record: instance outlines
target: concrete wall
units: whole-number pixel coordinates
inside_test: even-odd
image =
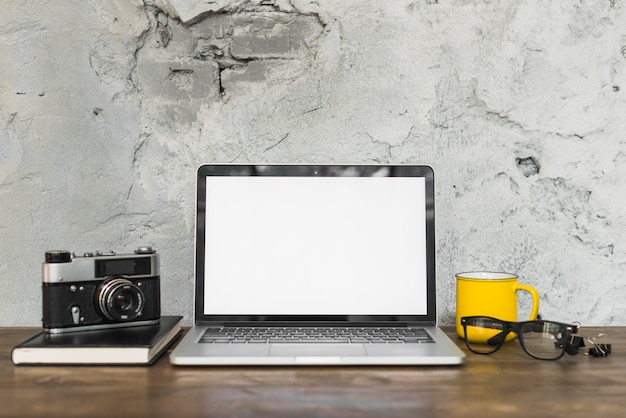
[[[626,180],[626,7],[623,0],[557,1],[317,0],[241,0],[208,2],[188,0],[4,0],[0,12],[0,325],[40,325],[41,265],[46,249],[131,251],[141,244],[153,245],[161,254],[163,313],[184,315],[189,325],[192,313],[193,271],[194,172],[204,162],[301,162],[420,163],[432,165],[436,171],[439,314],[442,324],[454,322],[454,272],[478,269],[514,271],[540,291],[544,318],[598,325],[626,325],[626,221],[623,196]]]

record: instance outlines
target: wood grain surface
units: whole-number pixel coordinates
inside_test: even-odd
[[[260,416],[283,417],[323,416],[356,417],[370,416],[455,417],[626,417],[626,327],[582,327],[579,334],[586,338],[605,333],[612,346],[612,354],[605,358],[594,358],[586,355],[566,356],[557,361],[539,361],[526,356],[516,340],[507,344],[494,355],[484,356],[469,353],[463,366],[373,367],[176,367],[169,364],[168,353],[151,367],[51,366],[14,366],[10,360],[11,347],[39,331],[34,328],[0,328],[0,416],[21,417],[131,417]],[[452,327],[442,328],[467,352],[462,340],[457,338]]]

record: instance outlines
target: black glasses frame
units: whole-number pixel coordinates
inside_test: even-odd
[[[461,318],[461,322],[464,332],[464,338],[467,348],[472,352],[478,354],[492,354],[499,350],[505,341],[507,335],[512,332],[516,334],[523,350],[530,356],[536,359],[543,360],[559,360],[566,352],[571,355],[577,354],[578,350],[578,346],[572,344],[573,335],[577,333],[579,326],[575,324],[569,324],[552,321],[540,320],[517,322],[504,321],[496,318],[485,316],[470,316]],[[526,348],[522,329],[527,327],[528,324],[544,326],[548,324],[558,325],[562,328],[563,338],[555,343],[555,348],[561,348],[560,354],[553,358],[545,358],[536,356]],[[475,351],[468,340],[467,335],[468,335],[467,328],[469,323],[477,319],[483,319],[498,325],[497,330],[501,330],[501,332],[487,340],[487,345],[494,347],[492,351],[482,352],[484,351]]]

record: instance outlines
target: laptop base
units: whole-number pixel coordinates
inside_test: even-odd
[[[436,343],[424,344],[365,344],[305,343],[231,344],[204,344],[198,342],[207,327],[195,326],[190,329],[170,356],[170,363],[180,366],[200,365],[211,366],[224,366],[247,365],[253,366],[304,365],[459,365],[463,363],[465,355],[449,337],[439,327],[423,327],[434,339]]]

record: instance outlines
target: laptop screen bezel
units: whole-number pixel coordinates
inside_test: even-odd
[[[293,323],[358,325],[363,324],[410,324],[435,325],[436,321],[435,215],[434,188],[434,172],[430,166],[422,165],[347,165],[327,164],[323,165],[305,164],[260,164],[252,165],[230,164],[206,164],[199,167],[197,171],[195,244],[195,293],[194,316],[196,325],[202,325],[218,323],[264,323],[289,324]],[[205,282],[204,278],[205,242],[206,179],[210,176],[296,176],[331,177],[339,174],[360,177],[367,177],[382,171],[387,172],[389,177],[419,177],[425,179],[426,251],[426,285],[427,299],[425,315],[206,315],[204,307]]]

